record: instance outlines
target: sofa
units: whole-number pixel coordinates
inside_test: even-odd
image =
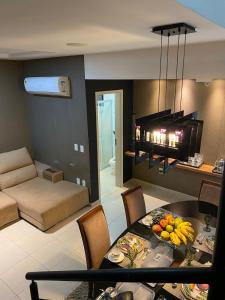
[[[43,231],[45,231],[74,213],[89,204],[89,196],[87,188],[65,180],[54,183],[38,176],[38,172],[26,148],[22,148],[20,149],[0,154],[0,227],[1,226],[18,218],[18,212],[21,217],[34,225]],[[5,207],[2,203],[8,202],[7,210]],[[1,215],[6,217],[1,219]]]

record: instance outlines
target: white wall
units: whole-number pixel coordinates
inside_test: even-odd
[[[133,50],[117,52],[97,54],[91,54],[85,55],[85,78],[88,79],[157,79],[159,71],[159,60],[160,48],[150,48],[152,49]],[[219,78],[221,79],[225,78],[225,41],[220,42],[216,42],[196,44],[187,45],[185,68],[185,73],[184,75],[186,79],[196,79],[203,82]],[[171,79],[175,78],[176,52],[176,47],[171,47],[170,53],[169,78]],[[165,71],[165,60],[163,69]],[[181,53],[182,55],[183,48],[181,48]],[[180,77],[181,72],[179,74]]]

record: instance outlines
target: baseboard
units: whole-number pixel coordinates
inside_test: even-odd
[[[101,202],[102,201],[98,200],[94,202],[90,202],[89,205],[90,207],[94,207],[101,204]]]

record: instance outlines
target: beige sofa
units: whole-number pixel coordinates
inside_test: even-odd
[[[40,229],[44,231],[48,229],[60,221],[64,219],[85,206],[88,205],[89,201],[88,189],[80,186],[74,183],[63,180],[56,183],[53,183],[45,179],[38,177],[36,168],[26,148],[23,148],[9,152],[0,154],[0,193],[12,201],[17,204],[20,216]],[[1,194],[0,196],[0,204],[1,202]]]
[[[19,217],[18,212],[17,205],[16,201],[8,196],[2,192],[0,192],[0,227],[1,227],[14,221],[18,219]]]

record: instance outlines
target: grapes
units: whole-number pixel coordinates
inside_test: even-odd
[[[157,216],[153,218],[153,225],[159,224],[160,220],[161,220],[161,216]]]

